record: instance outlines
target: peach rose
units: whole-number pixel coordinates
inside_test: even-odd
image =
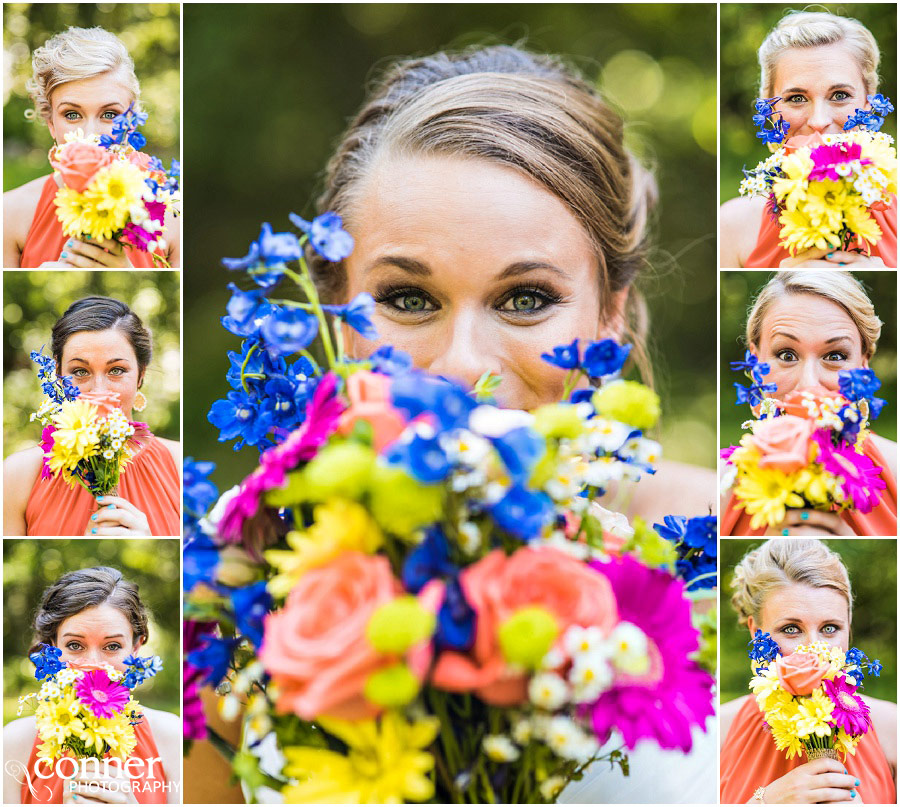
[[[784,415],[765,419],[754,424],[754,430],[750,441],[762,454],[758,465],[762,468],[773,468],[789,473],[799,470],[807,465],[809,459],[810,441],[813,430],[813,424],[810,420],[793,415]]]
[[[776,660],[775,668],[778,678],[785,690],[792,695],[797,696],[811,694],[819,686],[830,666],[822,661],[814,654],[796,652]]]
[[[119,393],[109,392],[89,391],[91,392],[83,392],[78,396],[78,400],[94,404],[97,408],[99,417],[107,417],[114,410],[120,408],[120,397]]]
[[[98,145],[73,141],[57,151],[57,157],[51,161],[54,169],[60,173],[64,185],[78,192],[83,192],[91,180],[100,169],[112,163],[115,158],[108,150]]]
[[[354,720],[372,717],[380,711],[365,699],[363,692],[366,681],[372,673],[392,663],[391,658],[373,649],[364,635],[370,619],[376,609],[402,593],[402,585],[394,578],[387,558],[348,551],[329,564],[306,573],[290,593],[283,608],[266,616],[260,660],[279,688],[277,707],[284,712],[293,712],[307,721],[323,716]]]
[[[817,387],[810,389],[796,390],[789,393],[779,402],[779,408],[786,414],[809,419],[811,415],[808,407],[808,401],[812,399],[817,411],[824,399],[837,399],[844,400],[838,391],[831,391],[823,387]]]
[[[790,154],[799,149],[807,147],[811,149],[826,143],[819,133],[815,133],[811,135],[797,136],[789,138],[784,145],[784,150],[786,154]]]
[[[477,614],[475,643],[467,654],[444,650],[434,665],[432,681],[438,688],[461,692],[473,690],[488,703],[506,706],[527,701],[527,676],[510,670],[503,656],[498,639],[498,630],[503,623],[520,609],[537,605],[550,612],[557,620],[560,636],[572,625],[600,627],[605,633],[610,632],[618,620],[616,601],[608,580],[581,562],[555,549],[547,547],[532,548],[526,547],[507,557],[502,550],[495,550],[462,572],[460,581],[467,600]],[[420,598],[427,607],[441,601],[442,582],[434,581],[423,589]]]
[[[347,380],[347,395],[350,401],[350,407],[342,413],[337,432],[343,435],[349,435],[359,420],[372,424],[375,450],[379,453],[388,445],[396,440],[405,428],[406,422],[400,412],[392,406],[390,392],[391,378],[385,375],[369,372],[359,372],[351,375]]]
[[[149,172],[151,171],[150,166],[151,156],[142,152],[136,151],[131,153],[127,157],[128,161],[140,169]]]

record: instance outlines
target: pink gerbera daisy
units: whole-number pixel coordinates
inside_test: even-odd
[[[620,678],[616,685],[584,710],[591,716],[595,733],[602,743],[614,729],[621,731],[627,749],[633,749],[639,740],[649,738],[665,749],[678,748],[686,752],[692,747],[691,728],[705,725],[707,716],[713,716],[712,696],[713,678],[689,658],[699,648],[699,633],[691,624],[690,604],[685,596],[683,583],[665,571],[645,566],[628,555],[606,563],[591,562],[591,566],[606,577],[613,587],[620,619],[639,627],[649,640],[651,663],[645,676]]]
[[[839,676],[832,680],[823,681],[826,693],[835,705],[832,716],[832,720],[835,726],[843,729],[852,736],[859,736],[865,734],[871,722],[869,708],[856,693],[856,687],[848,684],[845,676]]]
[[[861,513],[868,513],[880,502],[879,491],[886,489],[886,483],[882,478],[882,468],[878,466],[866,455],[857,451],[854,447],[843,444],[835,447],[831,441],[830,432],[826,429],[819,429],[812,435],[820,450],[818,460],[826,470],[839,478],[844,497]]]
[[[80,701],[98,718],[110,718],[123,709],[130,697],[130,692],[125,686],[118,682],[111,681],[105,669],[96,669],[84,673],[75,684],[75,692]]]

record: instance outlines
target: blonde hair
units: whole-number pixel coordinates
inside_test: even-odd
[[[775,96],[774,84],[777,61],[784,52],[791,48],[807,48],[835,44],[841,42],[846,43],[856,58],[861,70],[867,94],[874,94],[878,86],[878,71],[880,56],[878,45],[871,32],[858,20],[825,12],[794,11],[784,16],[769,33],[758,50],[758,57],[761,70],[760,95],[765,98]]]
[[[864,357],[870,359],[875,353],[883,322],[875,315],[874,306],[860,281],[847,271],[815,271],[785,270],[775,274],[757,295],[748,315],[746,330],[746,344],[754,348],[759,346],[763,321],[769,308],[775,300],[790,294],[814,294],[825,298],[843,308],[854,323],[860,335]]]
[[[46,121],[50,119],[52,109],[50,99],[52,92],[61,85],[73,81],[91,78],[110,72],[121,71],[124,77],[124,83],[133,94],[135,101],[139,100],[140,86],[134,70],[133,60],[125,46],[116,36],[100,27],[88,28],[71,27],[66,31],[55,35],[32,53],[32,78],[26,82],[26,87],[34,103],[34,108],[25,114],[30,118],[40,117]]]
[[[765,599],[774,590],[790,583],[800,583],[817,588],[833,588],[845,597],[848,603],[848,615],[852,617],[852,591],[847,569],[838,555],[817,539],[790,538],[786,539],[772,539],[746,554],[735,569],[731,585],[733,592],[731,600],[733,608],[737,612],[740,624],[746,625],[751,615],[758,624]]]
[[[317,204],[319,212],[334,211],[352,223],[361,186],[383,154],[416,154],[472,157],[510,166],[529,177],[564,202],[591,239],[597,257],[602,317],[612,314],[616,291],[629,290],[623,336],[634,343],[635,362],[649,381],[651,367],[645,350],[646,307],[632,283],[647,263],[648,220],[657,195],[654,177],[625,149],[623,121],[599,96],[593,88],[556,59],[507,46],[495,46],[458,53],[442,53],[398,63],[385,74],[346,131],[326,170],[325,189]],[[327,299],[339,297],[347,283],[343,266],[330,263],[310,250],[307,255],[314,278]]]

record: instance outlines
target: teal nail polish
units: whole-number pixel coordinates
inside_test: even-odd
[[[68,253],[64,251],[61,254],[61,258],[66,258]]]
[[[827,257],[829,258],[833,257],[834,253],[835,252],[830,252],[832,253],[828,253]]]
[[[805,521],[809,520],[809,513],[805,512],[801,512],[801,520]]]
[[[91,517],[92,522],[97,520],[97,513],[94,513]]]
[[[113,504],[109,504],[107,508],[108,509],[114,509],[115,505]]]
[[[853,790],[851,790],[851,797],[854,798],[856,797],[856,792]]]
[[[860,785],[860,781],[861,780],[857,779],[855,781],[855,786],[859,787],[858,786]]]
[[[94,535],[97,533],[97,529],[96,528],[92,528],[91,530],[91,534]]]
[[[787,529],[783,529],[782,531],[782,535],[785,536],[789,536],[789,530]]]
[[[96,497],[96,500],[98,503],[103,501],[104,499],[105,498],[101,495],[100,495]]]
[[[843,266],[847,265],[846,262],[841,261],[841,262],[838,263],[840,264],[838,265]]]

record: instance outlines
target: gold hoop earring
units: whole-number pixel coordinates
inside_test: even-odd
[[[137,393],[132,407],[133,411],[142,412],[146,408],[147,404],[147,398],[140,389]]]

